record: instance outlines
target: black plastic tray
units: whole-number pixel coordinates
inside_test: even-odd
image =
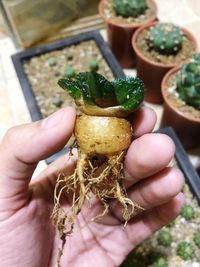
[[[172,138],[175,144],[176,148],[175,154],[175,158],[179,167],[183,173],[188,184],[192,192],[197,199],[199,204],[200,204],[200,178],[199,176],[192,165],[187,154],[184,149],[181,143],[173,129],[174,128],[169,127],[165,127],[167,128],[162,128],[157,132],[166,134]]]
[[[101,35],[98,31],[94,31],[82,34],[48,44],[43,46],[25,50],[19,52],[11,56],[19,81],[26,101],[32,120],[35,121],[42,119],[42,115],[39,107],[35,98],[35,95],[30,84],[27,76],[24,70],[24,63],[29,60],[33,57],[53,51],[62,49],[69,46],[78,44],[83,41],[94,40],[96,44],[114,75],[116,77],[124,77],[125,75],[121,67],[107,44],[104,40]],[[67,148],[66,148],[51,157],[46,160],[48,164],[55,160],[55,159],[63,154],[67,152]]]
[[[49,44],[42,46],[34,48],[21,51],[11,56],[18,78],[23,91],[23,92],[30,114],[33,121],[40,120],[42,117],[42,115],[35,99],[35,96],[26,74],[24,70],[24,62],[25,62],[36,56],[57,50],[60,50],[71,45],[78,44],[83,41],[94,40],[99,49],[115,77],[121,77],[125,76],[125,75],[122,69],[107,44],[104,40],[101,35],[98,31],[94,31],[82,34],[65,39]]]

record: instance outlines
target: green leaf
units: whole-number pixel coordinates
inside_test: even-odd
[[[90,92],[95,103],[100,106],[105,107],[116,105],[115,96],[115,92],[114,87],[111,82],[110,82],[101,75],[95,72],[91,72],[89,76],[90,77],[89,82],[89,84]]]
[[[90,79],[89,74],[91,73],[87,72],[84,72],[80,73],[75,77],[76,81],[78,84],[81,90],[82,96],[84,100],[87,104],[95,105],[91,95],[90,92],[90,81],[89,81]]]
[[[119,78],[114,81],[113,84],[115,88],[115,92],[117,101],[118,104],[128,111],[132,111],[136,109],[140,104],[143,100],[144,96],[144,85],[142,81],[138,78],[128,77],[124,78]]]
[[[76,100],[76,99],[80,99],[82,95],[81,92],[81,88],[80,88],[78,83],[74,80],[68,79],[59,79],[58,81],[58,85],[63,89],[69,92],[70,95]]]
[[[140,79],[136,78],[129,77],[123,78],[119,78],[112,82],[109,81],[101,75],[95,72],[83,72],[78,74],[72,79],[61,79],[57,82],[63,89],[68,91],[82,111],[87,114],[89,113],[93,115],[104,115],[108,114],[112,116],[118,116],[125,117],[133,111],[140,105],[143,100],[144,96],[144,87],[143,83]]]

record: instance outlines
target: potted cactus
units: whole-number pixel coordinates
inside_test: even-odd
[[[107,32],[108,42],[114,54],[123,68],[129,68],[135,65],[135,54],[132,48],[131,43],[131,39],[133,34],[137,28],[156,20],[157,12],[157,6],[154,0],[102,0],[99,4],[99,13],[107,25]]]
[[[133,48],[136,54],[137,62],[137,76],[141,78],[144,82],[146,89],[145,100],[154,103],[159,104],[163,102],[161,91],[161,82],[164,75],[172,68],[183,63],[188,61],[193,55],[196,50],[197,45],[195,39],[192,34],[185,29],[179,27],[171,23],[162,23],[154,22],[138,29],[133,36],[132,42]]]
[[[171,125],[174,129],[185,147],[186,148],[190,148],[194,147],[199,144],[200,128],[200,53],[194,55],[193,59],[188,63],[178,67],[174,68],[166,74],[162,82],[162,93],[164,100],[164,110],[163,115],[161,121],[161,126]]]

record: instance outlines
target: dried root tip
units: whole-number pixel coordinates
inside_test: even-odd
[[[125,222],[125,226],[129,220],[140,211],[145,209],[141,207],[136,203],[135,203],[130,199],[128,197],[124,188],[118,183],[116,186],[116,198],[120,203],[121,204],[123,209],[122,214],[122,216]]]

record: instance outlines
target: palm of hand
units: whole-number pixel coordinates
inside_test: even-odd
[[[37,163],[41,160],[48,157],[61,149],[71,135],[74,127],[75,119],[75,111],[67,107],[43,121],[20,126],[13,129],[6,135],[0,147],[0,258],[0,267],[55,267],[57,263],[57,254],[61,243],[50,218],[53,210],[53,193],[56,178],[58,174],[69,170],[70,166],[66,164],[66,157],[59,159],[47,167],[31,185],[29,190],[29,183]],[[118,219],[110,214],[98,223],[92,222],[87,224],[88,218],[91,219],[91,211],[84,207],[77,218],[75,230],[72,236],[68,236],[62,259],[62,267],[82,267],[86,266],[105,267],[119,266],[125,257],[133,247],[140,243],[152,233],[168,223],[177,216],[184,201],[181,191],[184,179],[181,173],[174,168],[166,168],[174,155],[174,145],[169,138],[161,134],[147,134],[153,129],[155,122],[155,117],[152,112],[144,108],[137,111],[134,130],[136,139],[127,152],[125,163],[125,168],[127,172],[125,179],[128,194],[131,199],[147,210],[129,222],[125,229]],[[94,217],[99,213],[100,204],[96,203],[92,210]],[[112,213],[119,218],[119,209],[113,206]]]
[[[1,231],[5,231],[5,235],[1,239],[5,252],[6,248],[14,252],[13,256],[5,261],[6,266],[35,267],[46,266],[51,267],[56,266],[58,250],[61,243],[50,218],[53,206],[50,197],[52,194],[52,189],[43,185],[41,182],[33,187],[30,201],[21,209],[17,211],[0,226]],[[118,266],[126,255],[131,246],[131,242],[128,237],[127,232],[119,222],[118,220],[110,215],[107,218],[106,224],[94,223],[85,224],[87,219],[84,219],[90,211],[86,209],[79,216],[77,223],[75,232],[67,238],[64,254],[62,258],[62,266],[95,266]],[[11,233],[14,238],[10,238]],[[82,229],[81,225],[85,225]],[[98,204],[96,208],[98,211]]]

